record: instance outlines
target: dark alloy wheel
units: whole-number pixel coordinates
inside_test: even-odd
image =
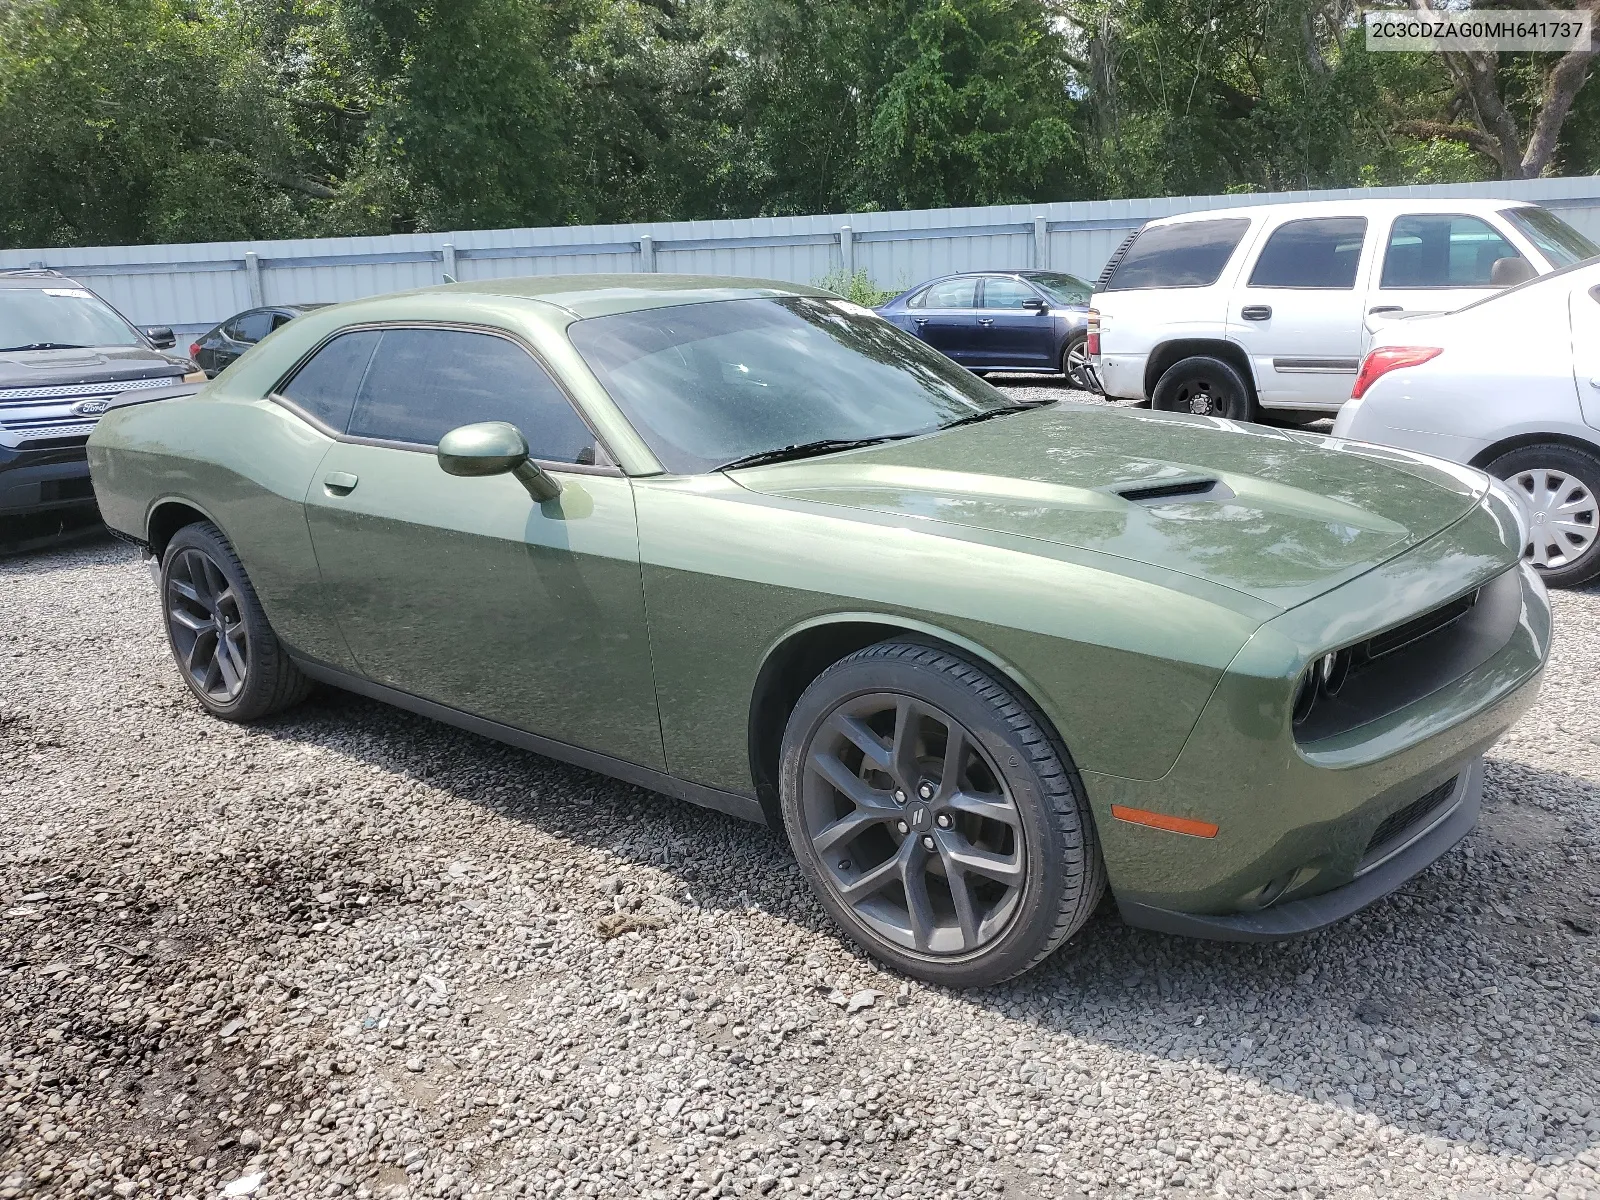
[[[291,706],[310,692],[311,682],[300,672],[277,639],[237,555],[222,533],[207,521],[180,528],[164,549],[160,578],[162,602],[170,649],[187,685],[211,715],[234,721],[251,721]]]
[[[223,573],[220,565],[199,548],[186,548],[175,554],[165,573],[165,601],[168,627],[174,654],[190,685],[196,692],[219,706],[233,703],[243,690],[249,669],[250,643],[240,609],[239,598]]]
[[[1088,352],[1087,333],[1070,337],[1063,351],[1062,371],[1069,385],[1078,390],[1098,392],[1099,386],[1094,372],[1092,359]]]
[[[1075,773],[1038,713],[978,666],[938,645],[887,641],[852,655],[823,673],[800,698],[785,738],[781,794],[785,825],[808,880],[835,920],[873,953],[910,974],[955,986],[976,986],[1008,978],[1042,959],[1085,921],[1104,888],[1097,842]]]
[[[1162,374],[1152,394],[1152,407],[1157,410],[1189,413],[1241,421],[1257,420],[1257,408],[1251,388],[1237,368],[1222,359],[1206,355],[1196,355],[1179,361]]]

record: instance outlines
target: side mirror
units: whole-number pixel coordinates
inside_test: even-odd
[[[1023,299],[1022,306],[1025,310],[1029,310],[1041,313],[1048,311],[1048,306],[1044,300],[1036,298]]]
[[[176,339],[174,331],[170,327],[162,326],[144,327],[143,331],[155,349],[168,349],[176,346]]]
[[[534,500],[542,502],[556,498],[562,492],[559,482],[530,460],[528,446],[521,432],[507,422],[482,422],[459,427],[448,432],[441,438],[436,453],[440,468],[449,474],[461,477],[479,477],[511,473],[519,480]]]
[[[1492,286],[1505,288],[1525,282],[1536,277],[1538,273],[1531,263],[1521,257],[1504,257],[1495,260],[1492,265],[1490,282]]]

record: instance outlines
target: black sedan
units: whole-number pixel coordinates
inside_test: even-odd
[[[279,305],[252,309],[239,313],[211,329],[189,347],[189,354],[202,369],[208,378],[214,377],[251,347],[270,333],[303,313],[326,305],[310,303]]]
[[[1011,273],[976,272],[953,275],[926,283],[897,297],[876,309],[882,316],[974,371],[1002,370],[1062,372],[1074,387],[1097,391],[1086,349],[1086,317],[1092,286],[1066,273],[1031,270]]]

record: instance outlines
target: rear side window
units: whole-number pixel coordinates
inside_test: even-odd
[[[340,335],[329,341],[301,366],[288,383],[279,389],[277,394],[336,433],[342,434],[346,429],[357,392],[380,339],[379,331],[363,330]]]
[[[1207,220],[1148,227],[1139,233],[1104,286],[1105,291],[1208,286],[1216,282],[1229,259],[1250,226],[1247,218]]]
[[[964,278],[944,281],[931,286],[911,301],[910,307],[938,309],[975,307],[976,278]]]
[[[400,328],[385,330],[357,395],[348,431],[350,435],[434,447],[445,433],[458,426],[485,421],[507,421],[523,432],[534,458],[554,462],[595,463],[595,438],[550,376],[527,352],[509,338],[463,330]]]
[[[991,309],[1006,309],[1021,310],[1027,300],[1040,300],[1038,294],[1029,286],[1017,280],[1004,277],[986,277],[984,281],[983,307]]]
[[[1367,226],[1366,218],[1341,217],[1297,220],[1284,223],[1270,235],[1258,258],[1248,283],[1255,287],[1349,290],[1354,288]]]
[[[1522,259],[1522,255],[1494,229],[1480,218],[1462,214],[1420,214],[1397,217],[1391,230],[1379,287],[1387,289],[1471,287],[1491,288],[1493,263],[1500,258]]]
[[[264,311],[248,312],[235,319],[228,331],[228,335],[234,340],[253,344],[263,339],[272,329],[272,313]]]

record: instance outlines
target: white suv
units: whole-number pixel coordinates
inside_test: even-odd
[[[1100,274],[1089,313],[1089,351],[1107,395],[1150,400],[1155,408],[1253,420],[1265,409],[1279,416],[1333,414],[1348,397],[1373,328],[1398,312],[1447,312],[1600,252],[1593,242],[1538,205],[1500,200],[1370,200],[1352,199],[1201,211],[1152,221],[1125,241]]]

